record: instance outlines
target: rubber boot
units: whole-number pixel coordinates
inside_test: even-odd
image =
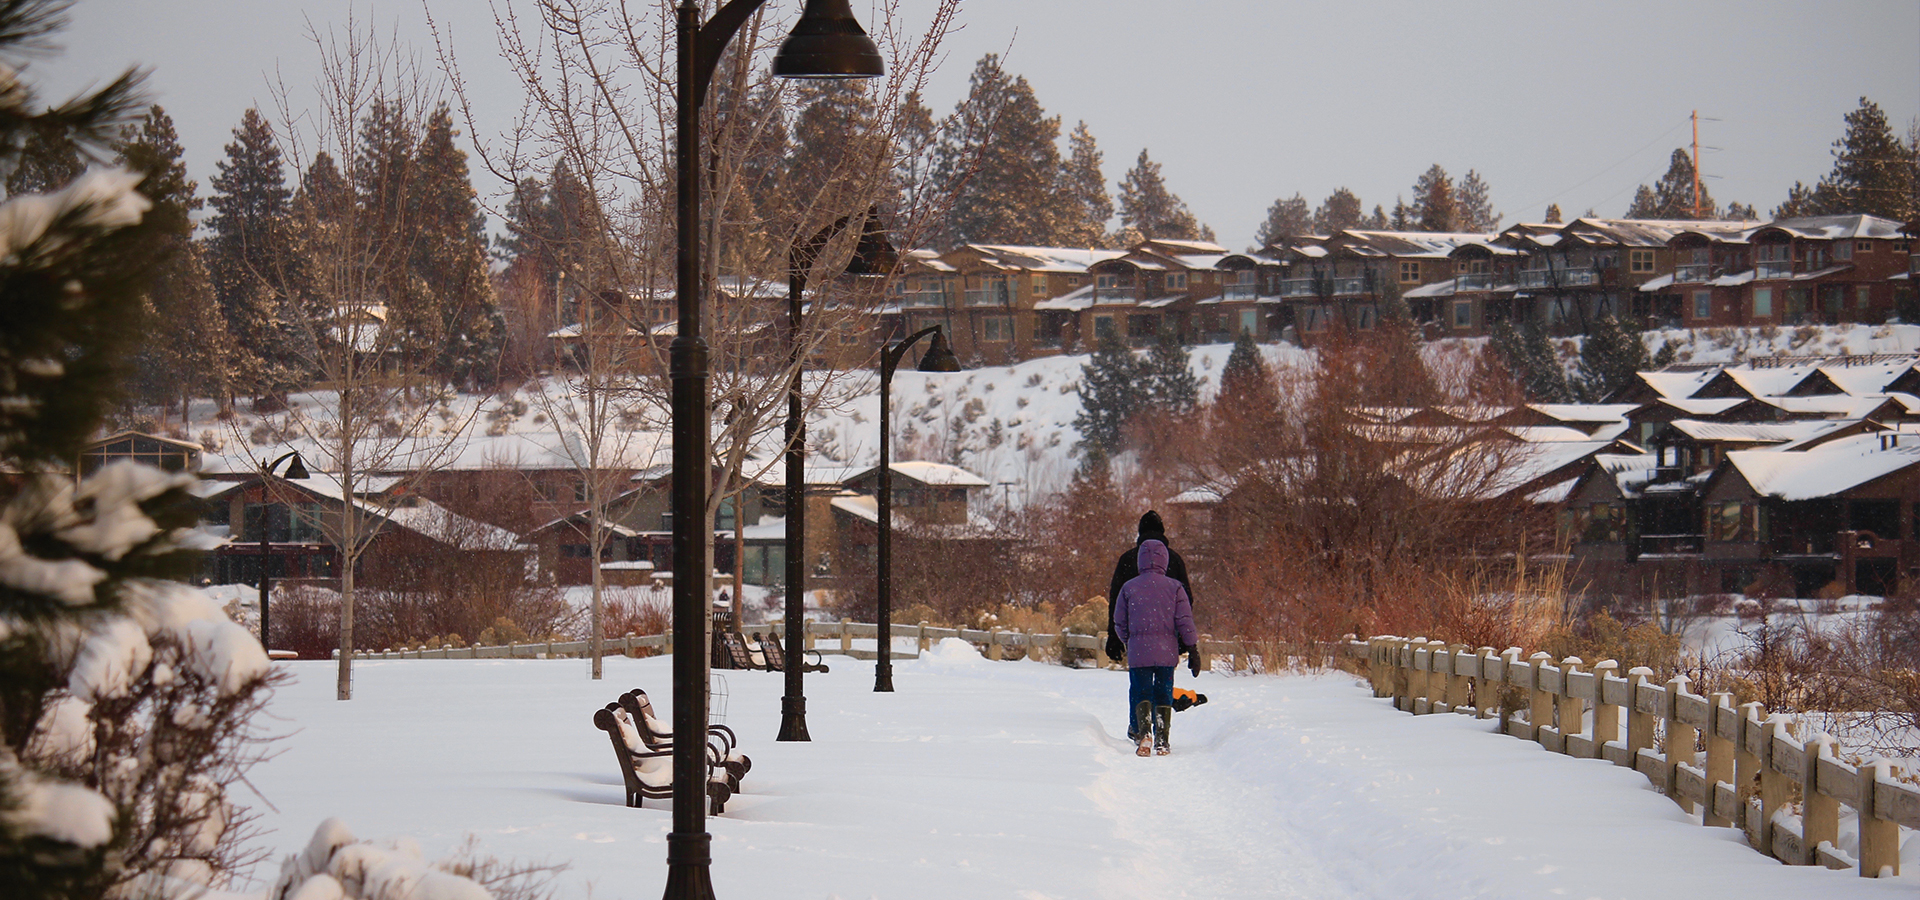
[[[1151,718],[1153,714],[1151,700],[1142,700],[1135,704],[1133,719],[1133,730],[1137,737],[1136,755],[1143,757],[1150,755],[1153,730]]]
[[[1162,756],[1170,754],[1169,735],[1169,730],[1174,708],[1170,706],[1155,706],[1154,711],[1154,753]]]

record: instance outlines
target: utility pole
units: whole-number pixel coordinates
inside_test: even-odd
[[[1701,209],[1700,170],[1700,149],[1698,129],[1699,114],[1695,109],[1690,116],[1692,125],[1692,213],[1696,219],[1705,218],[1706,213]]]

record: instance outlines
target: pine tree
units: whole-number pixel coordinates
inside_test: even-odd
[[[1920,209],[1915,209],[1915,148],[1906,145],[1894,132],[1880,107],[1863,96],[1857,109],[1845,116],[1846,132],[1833,146],[1834,168],[1820,186],[1828,191],[1827,214],[1864,213],[1906,222],[1920,215]]]
[[[941,141],[934,154],[934,180],[952,199],[938,243],[953,245],[968,243],[1057,244],[1062,220],[1061,199],[1053,194],[1062,163],[1057,145],[1060,118],[1046,116],[1026,79],[1007,75],[996,54],[987,54],[975,65],[968,94],[944,125]]]
[[[171,236],[146,216],[154,207],[136,188],[165,181],[164,165],[144,173],[102,165],[45,190],[13,193],[0,206],[8,250],[0,266],[0,471],[0,572],[0,775],[0,896],[26,898],[185,897],[205,890],[190,879],[196,862],[207,863],[205,882],[221,872],[217,845],[232,840],[227,787],[240,773],[214,769],[236,719],[259,709],[245,705],[268,661],[256,642],[223,617],[202,615],[207,599],[170,580],[193,564],[176,537],[193,523],[186,476],[122,462],[79,480],[65,471],[119,399],[125,362],[139,342],[144,292]],[[0,0],[0,56],[8,61],[7,89],[0,93],[0,170],[17,171],[33,132],[93,159],[106,159],[143,103],[134,71],[51,109],[41,105],[18,64],[64,24],[65,4],[43,0]],[[203,659],[231,665],[237,691],[209,691]],[[161,873],[185,880],[142,882]]]
[[[1497,230],[1502,215],[1493,209],[1490,196],[1490,187],[1478,172],[1470,169],[1460,180],[1456,194],[1458,226],[1461,230],[1468,232],[1489,233]]]
[[[1137,229],[1147,240],[1160,239],[1192,240],[1203,238],[1201,228],[1182,200],[1168,190],[1162,177],[1160,165],[1150,160],[1147,150],[1143,148],[1133,168],[1128,171],[1120,184],[1118,211],[1123,225]]]
[[[1603,315],[1594,322],[1585,337],[1581,349],[1575,393],[1582,402],[1599,402],[1632,381],[1638,372],[1649,369],[1652,361],[1641,335],[1625,326],[1612,315]]]
[[[1104,459],[1121,450],[1124,425],[1145,400],[1142,384],[1145,366],[1117,336],[1107,335],[1083,368],[1078,392],[1082,408],[1073,423],[1081,435],[1080,446],[1090,454],[1097,453]]]
[[[1387,221],[1387,229],[1398,232],[1415,231],[1417,227],[1417,218],[1412,207],[1407,204],[1400,198],[1396,196],[1396,203]]]
[[[301,311],[274,286],[288,281],[291,252],[289,222],[291,192],[285,182],[281,155],[270,126],[255,108],[248,108],[210,182],[214,192],[208,201],[215,212],[209,217],[208,266],[219,308],[234,343],[231,378],[236,390],[248,390],[260,397],[287,390],[299,384],[304,372],[298,361],[304,359]]]
[[[497,369],[498,357],[504,338],[504,321],[494,297],[486,262],[485,218],[469,179],[465,153],[457,147],[450,110],[444,104],[429,116],[420,143],[410,191],[420,219],[411,259],[412,276],[422,284],[439,319],[432,325],[439,337],[437,354],[428,371],[473,388],[489,380]]]
[[[1452,232],[1458,230],[1458,208],[1453,180],[1441,165],[1434,164],[1414,183],[1411,215],[1415,230],[1430,232]]]
[[[1113,200],[1107,189],[1102,167],[1102,155],[1086,123],[1078,123],[1069,138],[1069,154],[1062,171],[1059,193],[1070,201],[1067,205],[1068,217],[1061,228],[1060,239],[1065,246],[1095,247],[1103,244],[1107,235],[1107,224],[1114,214]]]
[[[1145,362],[1142,372],[1143,405],[1175,413],[1183,413],[1192,409],[1198,398],[1198,384],[1191,370],[1190,350],[1171,329],[1163,329]]]
[[[1297,193],[1291,197],[1277,199],[1269,208],[1266,219],[1261,223],[1256,234],[1257,249],[1275,245],[1291,238],[1311,233],[1313,229],[1313,211],[1302,195]]]
[[[933,155],[938,144],[938,127],[930,110],[918,92],[910,92],[902,100],[896,116],[897,121],[892,172],[895,184],[890,198],[895,205],[892,209],[882,205],[883,214],[893,221],[902,221],[906,210],[926,208],[935,186],[932,173]]]
[[[1563,224],[1563,213],[1557,203],[1550,203],[1546,209],[1542,221],[1546,224]]]
[[[1251,333],[1243,330],[1236,339],[1234,347],[1222,369],[1217,403],[1227,408],[1240,408],[1275,400],[1270,371]]]
[[[1327,197],[1314,212],[1313,231],[1317,235],[1330,236],[1346,230],[1361,227],[1364,220],[1363,208],[1360,199],[1347,187],[1340,187]]]
[[[821,226],[813,223],[823,214],[833,213],[829,220],[854,205],[856,196],[867,188],[849,175],[863,167],[872,151],[868,141],[876,111],[865,81],[854,79],[807,79],[797,82],[799,112],[793,124],[784,180],[795,189],[788,198],[793,223],[809,233]],[[746,165],[751,169],[759,144],[748,148]],[[771,135],[757,135],[762,143],[770,141]]]
[[[188,176],[172,119],[156,105],[116,148],[125,167],[144,176],[139,190],[155,204],[144,219],[156,239],[155,248],[160,257],[145,297],[147,329],[134,361],[133,394],[141,400],[164,408],[179,400],[183,406],[193,397],[224,397],[228,391],[226,361],[233,347],[215,300],[201,247],[193,241],[193,215],[204,203],[196,194],[196,183]]]
[[[1628,219],[1659,219],[1676,220],[1709,219],[1717,216],[1715,205],[1705,184],[1700,185],[1699,203],[1697,211],[1693,196],[1695,171],[1691,155],[1684,149],[1676,149],[1671,156],[1668,171],[1650,188],[1644,184],[1639,187],[1625,215]]]
[[[1566,402],[1573,399],[1564,370],[1549,340],[1537,329],[1529,327],[1523,332],[1509,320],[1503,319],[1494,324],[1487,347],[1502,368],[1518,381],[1526,396],[1536,402]]]

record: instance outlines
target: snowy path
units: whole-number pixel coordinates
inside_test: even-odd
[[[1173,757],[1138,759],[1121,738],[1125,674],[983,660],[968,653],[938,653],[896,665],[897,694],[872,694],[872,666],[830,656],[831,674],[808,677],[810,744],[775,744],[782,686],[778,674],[731,672],[728,716],[756,763],[743,793],[711,825],[719,897],[896,898],[1416,898],[1849,897],[1912,896],[1915,880],[1868,881],[1843,873],[1781,867],[1746,849],[1732,830],[1699,828],[1630,771],[1546,753],[1460,716],[1405,717],[1342,677],[1199,678],[1212,703],[1175,716]],[[486,853],[526,861],[568,862],[561,897],[657,898],[664,878],[665,805],[625,810],[607,739],[589,724],[590,711],[635,684],[667,699],[667,661],[614,659],[605,682],[590,682],[581,661],[391,661],[358,666],[356,701],[333,702],[330,663],[294,663],[299,682],[282,690],[273,709],[296,734],[252,778],[278,810],[261,810],[276,854],[301,844],[319,819],[337,814],[360,836],[411,835],[435,855],[474,835]]]

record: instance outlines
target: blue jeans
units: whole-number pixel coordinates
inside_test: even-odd
[[[1134,727],[1134,711],[1140,701],[1145,700],[1154,706],[1171,706],[1174,675],[1174,666],[1145,666],[1129,668],[1130,681],[1128,707],[1126,717],[1128,735],[1129,739],[1137,740],[1139,736]]]

